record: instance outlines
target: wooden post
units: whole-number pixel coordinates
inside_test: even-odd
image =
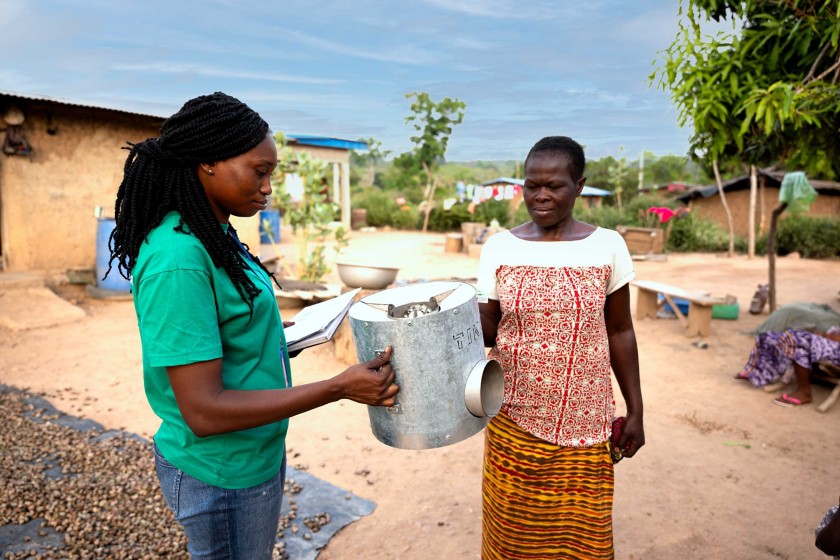
[[[748,258],[752,260],[755,256],[755,216],[756,206],[757,184],[757,172],[755,166],[751,164],[750,169],[750,188],[749,203],[748,226]]]
[[[761,234],[765,233],[767,225],[766,222],[766,205],[765,201],[766,187],[766,179],[764,175],[761,175],[759,182],[759,198],[760,214],[759,231]]]
[[[343,162],[339,164],[340,174],[340,188],[341,194],[340,198],[341,212],[341,223],[348,232],[351,228],[351,202],[350,183],[349,164]]]
[[[732,215],[724,191],[718,165],[716,158],[713,162],[713,169],[720,197],[728,220],[729,240],[729,250],[728,255],[730,258],[734,256],[734,228]]]
[[[783,213],[788,203],[783,203],[772,211],[767,243],[768,264],[769,270],[768,278],[769,288],[769,312],[772,313],[776,310],[776,293],[775,270],[776,237],[777,225],[779,216]]]

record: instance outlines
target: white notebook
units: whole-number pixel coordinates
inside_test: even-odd
[[[285,334],[289,352],[293,352],[329,341],[333,336],[352,304],[354,296],[361,290],[357,288],[334,298],[304,308],[291,319],[295,324],[285,329]]]

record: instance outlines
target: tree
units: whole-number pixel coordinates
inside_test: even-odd
[[[425,197],[426,203],[423,227],[422,232],[427,232],[429,217],[436,187],[435,172],[444,158],[450,136],[454,127],[463,121],[466,104],[458,99],[445,98],[438,103],[433,102],[427,92],[415,92],[406,95],[406,98],[414,100],[410,107],[412,114],[405,118],[406,124],[412,124],[416,134],[409,138],[415,147],[409,154],[420,164],[425,174],[426,182]]]
[[[807,0],[689,0],[682,4],[680,12],[685,13],[688,25],[681,22],[678,36],[666,51],[651,79],[670,92],[679,109],[679,124],[693,123],[692,151],[710,160],[732,158],[758,165],[781,163],[832,178],[840,174],[840,143],[837,132],[840,127],[840,105],[837,101],[840,90],[840,19],[837,2]],[[700,24],[704,20],[742,22],[738,33],[718,32],[715,36],[702,35]]]
[[[297,278],[304,281],[316,283],[332,270],[328,259],[327,244],[332,240],[335,258],[341,249],[347,245],[346,233],[343,227],[333,229],[331,225],[338,210],[338,204],[329,201],[326,192],[328,163],[313,157],[307,152],[292,150],[287,144],[285,135],[279,131],[274,137],[278,152],[278,164],[272,176],[273,192],[273,205],[281,210],[296,234]],[[286,182],[290,173],[299,177],[303,184],[303,191],[300,202],[294,202],[288,192]],[[283,262],[286,274],[292,275],[290,268]]]
[[[371,187],[374,183],[376,165],[387,157],[392,152],[389,150],[382,150],[382,143],[374,138],[371,137],[367,138],[359,138],[358,141],[366,144],[367,148],[364,152],[352,151],[351,156],[355,165],[361,165],[365,167],[367,171],[366,184]]]
[[[688,25],[681,23],[678,36],[666,51],[651,79],[670,92],[679,109],[679,124],[692,123],[694,131],[690,139],[692,153],[713,163],[724,205],[725,200],[717,171],[719,160],[736,160],[752,165],[779,165],[787,169],[800,169],[832,178],[840,174],[840,83],[840,16],[837,2],[824,0],[688,0],[681,4],[680,13],[685,13]],[[704,20],[741,22],[737,33],[720,32],[713,36],[703,35],[699,25]],[[772,262],[771,258],[771,299],[774,292]],[[730,227],[730,255],[733,251],[733,238]]]

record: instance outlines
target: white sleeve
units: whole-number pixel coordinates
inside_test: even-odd
[[[496,279],[496,271],[498,267],[498,243],[492,240],[494,236],[490,236],[485,242],[482,248],[480,259],[478,280],[477,284],[478,300],[482,302],[488,299],[499,300]]]
[[[625,242],[621,235],[614,231],[610,230],[612,236],[613,258],[612,274],[609,281],[607,289],[607,295],[611,294],[635,278],[635,273],[632,259]]]

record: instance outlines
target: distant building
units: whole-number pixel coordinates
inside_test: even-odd
[[[20,130],[30,151],[26,154],[11,154],[5,150],[0,156],[0,249],[4,271],[42,270],[93,267],[95,261],[97,224],[94,214],[95,207],[102,207],[106,214],[113,216],[116,193],[121,180],[127,151],[119,149],[128,142],[139,142],[158,133],[164,117],[88,105],[42,96],[0,91],[0,116],[17,111],[24,117]],[[1,120],[0,133],[5,137],[12,131],[9,122]]]
[[[522,200],[522,189],[524,185],[524,180],[506,177],[500,177],[482,183],[476,187],[475,195],[481,199],[472,198],[472,202],[480,202],[492,198],[499,200],[510,200],[513,207],[518,207]],[[584,186],[580,196],[582,197],[588,207],[601,207],[604,197],[614,195],[611,191],[588,186]]]
[[[716,223],[728,230],[728,223],[725,211],[721,203],[717,185],[695,186],[686,192],[678,195],[676,199],[687,205],[693,214]],[[755,222],[758,232],[766,232],[770,222],[772,210],[779,205],[780,186],[785,172],[764,169],[758,171],[758,191],[755,214]],[[734,232],[738,237],[748,237],[750,180],[749,174],[724,181],[723,187],[733,220]],[[840,217],[840,182],[817,180],[809,178],[810,183],[819,194],[811,205],[807,215],[814,216]]]
[[[350,174],[349,167],[351,150],[365,150],[369,147],[363,142],[323,136],[296,134],[288,134],[287,139],[287,145],[294,150],[304,151],[316,158],[331,164],[333,169],[333,183],[330,195],[330,199],[339,203],[341,210],[341,222],[348,231],[351,224],[350,183]]]
[[[113,217],[116,192],[121,181],[127,152],[121,149],[128,142],[138,142],[158,135],[165,116],[139,113],[32,94],[0,91],[0,135],[7,140],[0,156],[0,257],[4,271],[65,270],[69,268],[93,268],[97,253],[95,208],[102,208],[105,217]],[[349,149],[366,149],[365,143],[307,135],[289,136],[289,145],[333,164],[333,199],[340,202],[346,227],[350,226],[349,183]],[[233,219],[234,223],[243,240],[252,247],[259,247],[259,218]],[[22,135],[25,143],[15,141]]]

